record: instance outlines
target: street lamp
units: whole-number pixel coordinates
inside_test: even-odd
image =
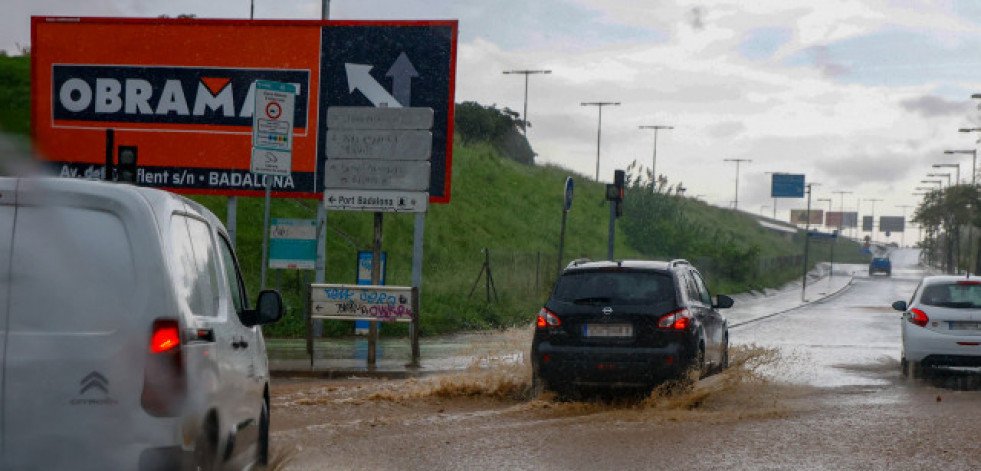
[[[921,183],[930,183],[939,185],[941,189],[943,187],[943,183],[942,180],[921,180]]]
[[[525,79],[524,102],[524,106],[522,118],[523,126],[523,134],[527,136],[527,120],[528,88],[528,76],[534,74],[551,74],[551,70],[509,70],[501,72],[504,74],[523,74]]]
[[[947,181],[947,187],[951,186],[951,175],[948,171],[948,173],[928,173],[927,176],[930,177],[946,177]]]
[[[734,209],[738,211],[738,200],[739,178],[739,167],[742,162],[752,162],[752,159],[724,159],[724,161],[729,162],[736,162],[736,173],[735,188]]]
[[[972,184],[976,182],[976,174],[975,176],[977,170],[976,165],[977,155],[975,150],[970,152],[974,155],[972,167]],[[961,128],[957,131],[964,133],[973,132],[981,132],[981,128]],[[945,151],[945,153],[966,153],[969,151]],[[977,94],[973,94],[971,98],[981,98],[981,95]]]
[[[959,185],[960,183],[960,163],[942,163],[940,164],[933,164],[932,167],[935,168],[956,168],[956,176],[955,183]]]
[[[598,114],[599,118],[598,122],[597,145],[596,174],[595,180],[599,182],[600,158],[601,128],[602,126],[602,108],[605,106],[619,106],[621,102],[581,102],[580,106],[596,106],[599,112]]]
[[[640,125],[639,129],[654,129],[654,143],[652,163],[652,170],[653,186],[656,191],[656,185],[658,181],[658,176],[656,172],[657,139],[658,131],[662,129],[667,130],[674,129],[673,126],[659,125]]]

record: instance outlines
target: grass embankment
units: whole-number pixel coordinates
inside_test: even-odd
[[[421,330],[424,335],[471,329],[501,328],[531,322],[543,302],[560,266],[577,257],[601,259],[606,257],[609,208],[604,200],[605,186],[555,166],[526,166],[502,157],[487,143],[454,146],[452,204],[431,206],[425,221]],[[618,224],[615,252],[616,258],[688,258],[706,273],[712,291],[730,293],[779,285],[800,276],[800,264],[788,259],[802,254],[803,238],[782,235],[763,228],[749,215],[707,205],[697,200],[675,197],[682,223],[662,225],[650,238],[639,231],[649,224],[629,225],[629,218],[648,218],[652,224],[663,219],[645,213],[639,199],[628,194],[624,217]],[[327,283],[354,283],[357,251],[372,249],[373,221],[371,213],[329,212],[327,222]],[[0,57],[0,129],[25,137],[29,132],[29,57]],[[262,198],[239,198],[237,248],[249,290],[254,296],[259,287],[263,208]],[[383,248],[388,254],[387,282],[391,285],[410,285],[414,215],[385,214]],[[286,319],[266,330],[272,336],[301,336],[304,331],[302,296],[304,284],[312,280],[312,272],[270,271],[266,285],[282,289],[288,304]],[[315,218],[318,200],[273,200],[271,214],[277,218]],[[571,174],[576,182],[575,200],[568,217],[563,261],[558,262],[558,249],[564,181]],[[858,255],[858,246],[851,242],[838,245],[836,260],[862,263],[868,259]],[[227,198],[215,196],[195,196],[221,218],[226,216]],[[489,303],[486,273],[478,280],[487,248],[496,292]],[[327,335],[350,334],[353,322],[327,322]],[[812,244],[811,263],[827,259],[827,244]],[[405,324],[383,324],[382,334],[398,335],[408,332]],[[650,245],[651,240],[666,241],[666,245]]]

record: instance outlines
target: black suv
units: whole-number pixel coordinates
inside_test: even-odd
[[[716,309],[732,307],[733,299],[721,294],[713,301],[699,272],[686,260],[667,261],[573,261],[561,274],[550,297],[538,315],[532,345],[531,355],[535,387],[553,390],[564,395],[573,392],[580,386],[625,387],[651,388],[668,379],[683,378],[692,367],[702,375],[728,367],[728,322]]]

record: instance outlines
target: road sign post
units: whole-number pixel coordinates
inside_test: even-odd
[[[265,198],[260,289],[265,289],[268,256],[271,189],[272,185],[269,179],[272,175],[289,176],[292,168],[293,122],[296,90],[293,84],[257,80],[255,84],[255,98],[253,119],[251,172],[263,176],[265,187]]]

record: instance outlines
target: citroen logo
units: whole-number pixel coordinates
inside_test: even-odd
[[[603,307],[602,309],[602,313],[606,316],[608,316],[612,315],[613,311],[612,307]]]
[[[105,394],[109,394],[107,388],[109,381],[104,376],[97,372],[93,371],[82,379],[81,384],[80,395],[84,394],[89,390],[94,388],[100,390]]]

